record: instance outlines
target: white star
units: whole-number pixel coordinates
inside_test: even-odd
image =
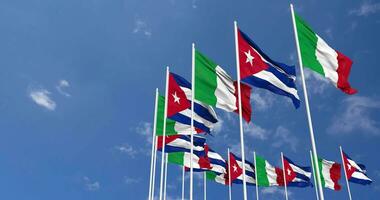
[[[250,50],[247,51],[249,52],[244,52],[247,58],[246,61],[247,64],[249,62],[252,67],[253,62],[252,64],[254,57],[251,55]]]
[[[289,169],[287,169],[287,172],[290,177],[291,174],[291,170]]]
[[[348,170],[351,170],[351,165],[349,164],[347,164]]]
[[[236,172],[237,172],[237,167],[234,163],[233,167],[233,171]]]
[[[175,102],[179,104],[180,104],[180,99],[176,94],[176,92],[173,94],[172,95],[174,99],[174,103]]]

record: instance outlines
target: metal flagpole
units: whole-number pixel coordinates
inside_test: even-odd
[[[155,184],[156,168],[157,152],[157,136],[155,136],[154,139],[154,145],[155,143],[154,150],[154,156],[153,171],[152,183],[152,187],[151,200],[155,199],[154,198],[155,188]],[[154,132],[156,132],[155,130]]]
[[[294,11],[293,6],[291,3],[290,5],[294,32],[297,50],[299,63],[300,70],[301,74],[301,78],[303,87],[305,102],[307,115],[309,128],[311,141],[312,146],[313,158],[315,161],[315,163],[318,163],[318,159],[317,152],[314,135],[310,110],[309,105],[308,96],[306,86],[303,69],[302,59],[298,40],[298,35],[296,25]],[[320,196],[321,200],[324,200],[323,190],[320,177],[321,177],[320,174],[319,170],[316,170],[317,180]]]
[[[343,147],[339,146],[340,150],[341,157],[344,171],[345,175],[345,179],[346,181],[347,187],[349,198],[351,200],[352,200],[352,198],[349,184],[346,170],[346,166],[344,160],[342,148]]]
[[[191,142],[190,161],[190,200],[193,200],[193,149],[194,139],[193,135],[194,125],[194,108],[195,82],[195,45],[196,44],[192,43],[192,88],[191,93],[192,91],[191,100]]]
[[[256,153],[254,150],[254,162],[255,172],[254,170],[255,174],[255,179],[256,185],[255,183],[256,193],[256,200],[259,200],[258,185],[257,171],[256,158]]]
[[[228,147],[228,176],[229,192],[229,200],[232,200],[232,183],[231,179],[230,166],[230,151]]]
[[[244,200],[247,200],[247,191],[245,171],[246,171],[245,160],[244,138],[243,130],[242,111],[241,95],[240,76],[240,68],[239,57],[238,38],[237,27],[237,23],[238,22],[234,21],[235,42],[236,59],[237,79],[238,90],[239,118],[240,132],[241,152],[243,167],[242,166],[243,180],[243,192]]]
[[[318,190],[316,176],[315,177],[315,172],[316,168],[315,168],[313,160],[312,151],[310,151],[310,158],[312,165],[313,178],[314,180],[315,189],[317,200],[319,200]]]
[[[168,160],[168,155],[169,154],[165,153],[165,174],[164,178],[165,176],[164,183],[164,194],[163,199],[166,200],[166,196],[168,195],[166,195],[167,183],[167,176]]]
[[[285,187],[285,199],[288,200],[287,184],[286,178],[286,174],[284,162],[283,152],[281,152],[281,156],[283,171],[284,189]]]
[[[156,88],[155,97],[155,103],[154,114],[154,118],[152,138],[152,142],[151,159],[150,173],[149,186],[149,195],[148,199],[152,200],[152,190],[153,184],[152,182],[154,174],[153,173],[153,166],[155,161],[154,159],[155,147],[155,143],[156,125],[157,113],[158,95],[158,88]]]
[[[206,183],[207,185],[206,180],[206,170],[204,173],[204,200],[208,199],[207,198],[207,186]]]
[[[185,168],[183,165],[182,170],[182,200],[184,200],[184,196],[185,188],[184,190],[185,186],[184,188],[185,182]]]
[[[166,78],[165,95],[165,99],[164,114],[163,127],[163,131],[162,136],[163,134],[162,144],[161,161],[161,165],[160,184],[160,191],[159,200],[163,200],[163,189],[164,171],[164,166],[165,156],[164,158],[165,152],[165,147],[166,129],[166,121],[167,115],[168,99],[168,95],[169,77],[169,68],[167,65],[166,72]]]

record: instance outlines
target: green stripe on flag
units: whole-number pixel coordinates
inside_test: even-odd
[[[303,65],[324,76],[325,76],[325,74],[322,66],[318,60],[317,59],[316,53],[318,38],[317,36],[308,24],[296,14],[295,13],[296,24],[298,36],[298,39],[301,53],[302,61]]]
[[[215,172],[210,171],[206,171],[206,179],[215,181],[215,180],[217,176]]]
[[[266,170],[266,160],[261,157],[256,155],[256,165],[257,181],[258,186],[262,186],[266,187],[270,186],[267,173]]]
[[[168,162],[173,164],[182,165],[183,167],[184,163],[184,154],[186,153],[182,152],[178,152],[174,153],[168,153]]]
[[[325,180],[323,174],[323,159],[319,158],[318,159],[318,164],[320,175],[320,179],[323,187],[325,187]]]
[[[215,95],[215,91],[217,87],[217,82],[216,71],[215,69],[217,65],[214,62],[207,58],[198,51],[196,49],[195,54],[195,99],[196,99],[205,103],[209,105],[216,106],[217,102],[217,99]]]
[[[157,109],[156,128],[156,135],[158,136],[162,136],[163,134],[163,127],[164,115],[165,99],[163,96],[159,96],[157,104]],[[177,133],[175,129],[175,126],[176,122],[172,120],[167,118],[166,121],[166,135],[176,135]]]

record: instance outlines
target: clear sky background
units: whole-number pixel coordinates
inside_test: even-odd
[[[0,199],[31,200],[106,200],[147,199],[150,162],[150,148],[154,103],[154,91],[156,87],[164,91],[165,66],[170,65],[172,70],[190,80],[191,64],[191,43],[195,42],[198,49],[222,66],[227,72],[236,78],[234,46],[233,20],[237,20],[241,29],[245,32],[273,59],[298,66],[288,1],[269,0],[265,1],[171,0],[67,0],[63,1],[33,0],[0,0]],[[353,198],[374,200],[380,197],[380,162],[378,155],[380,140],[380,95],[379,90],[380,2],[372,0],[340,1],[322,0],[294,1],[296,11],[333,47],[347,55],[354,61],[350,81],[360,92],[353,96],[346,95],[319,77],[306,70],[308,88],[318,151],[320,157],[340,162],[339,145],[353,158],[367,165],[368,175],[375,181],[371,186],[351,185]],[[247,158],[253,160],[253,150],[275,165],[280,165],[280,151],[301,165],[310,165],[309,155],[310,143],[304,103],[297,111],[288,99],[254,87],[252,93],[253,123],[245,126],[245,134]],[[212,137],[206,138],[213,149],[226,156],[228,146],[239,155],[239,132],[237,115],[217,110],[220,122]],[[180,195],[181,172],[178,166],[169,166],[168,199],[178,199]],[[228,199],[228,188],[208,181],[208,199]],[[289,188],[290,199],[314,199],[314,188]],[[260,188],[261,199],[284,199],[281,188]],[[326,199],[347,199],[345,180],[341,179],[342,191],[336,192],[325,189]],[[195,180],[195,197],[200,200],[203,194],[201,176],[197,175]],[[233,186],[233,199],[241,199],[242,186]],[[249,198],[254,200],[254,187],[249,187]],[[298,80],[299,93],[303,101],[301,84]]]

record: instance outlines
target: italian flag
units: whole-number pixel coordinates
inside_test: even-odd
[[[217,182],[218,183],[225,185],[228,185],[228,180],[226,178],[226,174],[220,173],[222,174],[215,173],[217,172],[210,171],[206,171],[206,179]]]
[[[319,158],[318,160],[319,162],[319,169],[321,176],[321,178],[322,186],[336,191],[341,189],[341,185],[339,185],[339,182],[338,182],[341,177],[341,165],[338,163]]]
[[[352,62],[348,57],[330,47],[324,40],[313,31],[309,25],[296,14],[295,13],[296,28],[298,35],[298,40],[300,48],[302,60],[303,65],[316,72],[320,74],[326,78],[334,84],[334,86],[340,89],[344,92],[348,94],[354,94],[358,91],[351,87],[348,81],[349,76],[351,68]]]
[[[282,169],[277,168],[272,166],[268,161],[261,157],[256,155],[256,164],[255,162],[257,177],[257,182],[258,186],[268,187],[271,186],[279,186],[280,179],[283,179],[282,174]]]
[[[236,105],[237,99],[234,94],[235,92],[234,82],[232,78],[218,65],[203,55],[199,51],[195,51],[195,98],[200,101],[212,106],[231,112],[238,110]]]
[[[173,135],[181,134],[182,135],[190,135],[191,133],[191,126],[177,122],[168,118],[166,120],[166,136]],[[156,122],[156,136],[162,136],[163,134],[164,111],[165,101],[165,97],[164,97],[160,95],[158,99],[157,106],[157,112],[156,117],[157,115]],[[199,130],[197,130],[197,132],[202,132]]]
[[[190,160],[191,154],[192,153],[186,152],[176,152],[174,153],[168,153],[168,163],[176,164],[179,165],[183,166],[187,168],[190,168],[191,158]],[[210,166],[210,162],[204,157],[199,156],[195,154],[193,154],[192,159],[192,163],[193,169],[196,169],[207,170],[211,168]]]

